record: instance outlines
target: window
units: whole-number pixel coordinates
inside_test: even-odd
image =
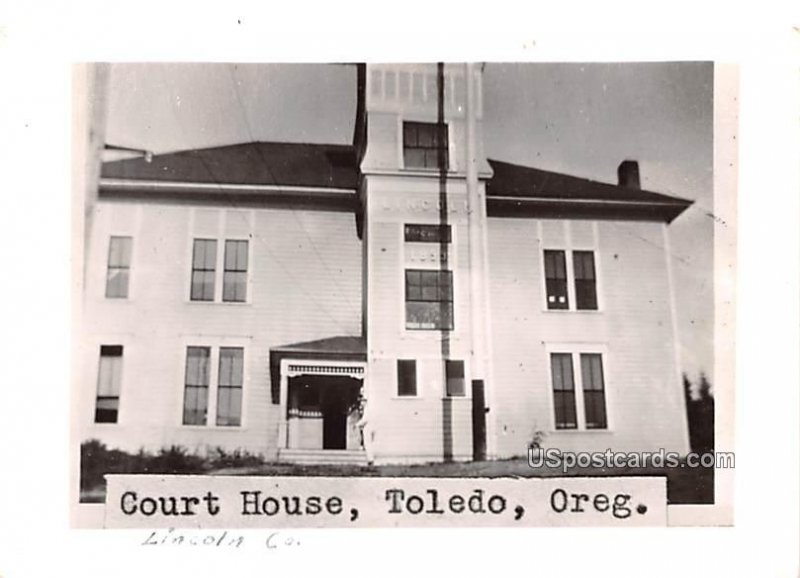
[[[446,387],[446,393],[447,397],[462,397],[466,396],[464,365],[464,362],[459,360],[445,360]]]
[[[416,360],[398,360],[397,363],[398,396],[417,396],[416,364]]]
[[[573,251],[573,265],[575,281],[575,294],[576,308],[579,310],[597,310],[596,278],[593,251]]]
[[[442,243],[451,243],[451,230],[450,225],[434,225],[406,224],[404,228],[404,238],[405,242],[419,242]]]
[[[297,405],[299,409],[305,411],[320,411],[321,407],[321,393],[320,388],[314,385],[306,383],[299,388]]]
[[[241,416],[243,373],[243,356],[244,352],[242,348],[220,347],[217,399],[217,414],[216,425],[221,426],[241,426]]]
[[[199,425],[204,426],[208,424],[208,415],[216,416],[214,424],[218,426],[240,426],[242,419],[242,400],[244,376],[244,349],[240,347],[219,347],[217,356],[212,357],[212,348],[205,346],[189,346],[187,350],[184,391],[183,425]],[[217,364],[216,380],[212,380],[212,363]],[[211,389],[216,387],[216,393]]]
[[[202,239],[195,239],[193,249],[192,275],[191,282],[191,300],[196,301],[213,301],[214,297],[217,244],[216,240]]]
[[[406,294],[406,329],[428,329],[453,330],[453,301],[452,272],[436,270],[406,270],[405,286]]]
[[[567,280],[565,252],[558,250],[544,250],[547,305],[548,309],[568,309],[569,305],[567,289]]]
[[[553,353],[551,357],[551,370],[554,396],[555,418],[555,429],[573,429],[577,428],[575,400],[575,389],[572,360],[571,354]]]
[[[567,269],[566,251],[560,250],[544,250],[546,303],[549,310],[570,310],[569,279],[570,274],[574,283],[574,298],[576,310],[598,310],[598,305],[596,282],[596,271],[593,251],[572,251],[572,270]]]
[[[404,164],[405,168],[415,168],[448,169],[448,129],[446,125],[434,123],[403,122],[403,142]]]
[[[590,429],[605,429],[607,425],[602,360],[601,354],[581,354],[582,383],[585,411],[585,428]]]
[[[208,405],[208,392],[210,384],[210,357],[211,351],[209,347],[187,347],[187,353],[183,421],[183,425],[206,425]]]
[[[191,301],[214,301],[219,298],[216,293],[217,279],[217,240],[211,239],[195,239],[193,246],[191,287],[190,296]],[[247,301],[248,245],[248,240],[224,240],[224,256],[222,270],[222,301],[232,303],[237,302],[242,303]]]
[[[106,290],[105,294],[107,298],[128,298],[128,291],[131,259],[132,237],[111,236],[109,246],[108,263],[106,285]]]
[[[100,356],[98,376],[95,414],[94,423],[116,423],[118,418],[121,379],[123,346],[119,345],[101,345],[100,350]]]
[[[580,375],[576,376],[573,371],[573,353],[551,353],[551,371],[556,429],[607,429],[608,425],[607,420],[602,355],[598,353],[579,353],[580,367]]]
[[[241,240],[226,240],[225,245],[225,253],[223,283],[223,301],[230,302],[242,302],[246,301],[247,283],[248,251],[248,242]]]

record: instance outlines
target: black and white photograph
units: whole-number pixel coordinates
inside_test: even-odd
[[[778,3],[720,8],[702,3],[371,3],[102,3],[33,1],[0,7],[0,159],[5,183],[0,222],[3,282],[0,382],[0,578],[23,578],[73,573],[89,577],[421,575],[797,576],[800,529],[800,322],[800,130],[800,18]]]
[[[735,468],[734,454],[714,451],[714,245],[713,144],[714,62],[657,63],[478,63],[364,64],[100,63],[87,65],[89,149],[84,196],[83,277],[74,415],[79,454],[79,501],[87,512],[102,512],[108,474],[169,474],[231,476],[502,478],[651,476],[665,478],[668,505],[714,505],[715,470]],[[126,509],[138,506],[131,492]]]

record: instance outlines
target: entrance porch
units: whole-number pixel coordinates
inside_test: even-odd
[[[278,434],[278,461],[305,464],[367,464],[359,422],[361,416],[366,360],[365,344],[362,338],[336,337],[328,339],[291,345],[273,349],[271,355],[273,382],[279,380],[280,388],[277,396],[280,406]]]

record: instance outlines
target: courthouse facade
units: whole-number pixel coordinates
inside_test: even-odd
[[[460,65],[369,65],[358,67],[358,100],[353,145],[331,145],[258,142],[104,162],[87,236],[78,387],[78,436],[131,451],[177,445],[201,453],[217,447],[263,454],[268,459],[295,462],[401,463],[522,456],[533,439],[564,450],[689,450],[679,362],[669,246],[669,225],[691,202],[641,189],[637,162],[620,158],[619,183],[607,184],[487,158],[483,149],[482,71],[479,67]]]

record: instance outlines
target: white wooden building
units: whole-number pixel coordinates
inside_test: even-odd
[[[252,143],[105,162],[87,236],[78,392],[80,441],[94,439],[130,451],[180,445],[200,453],[218,447],[260,453],[270,459],[304,462],[344,461],[388,463],[497,458],[524,455],[536,432],[544,433],[544,446],[572,450],[689,450],[676,332],[676,317],[669,257],[669,225],[691,202],[641,189],[636,161],[621,162],[618,184],[607,184],[485,158],[482,141],[481,69],[462,65],[370,65],[358,68],[358,107],[353,146],[276,143]]]

